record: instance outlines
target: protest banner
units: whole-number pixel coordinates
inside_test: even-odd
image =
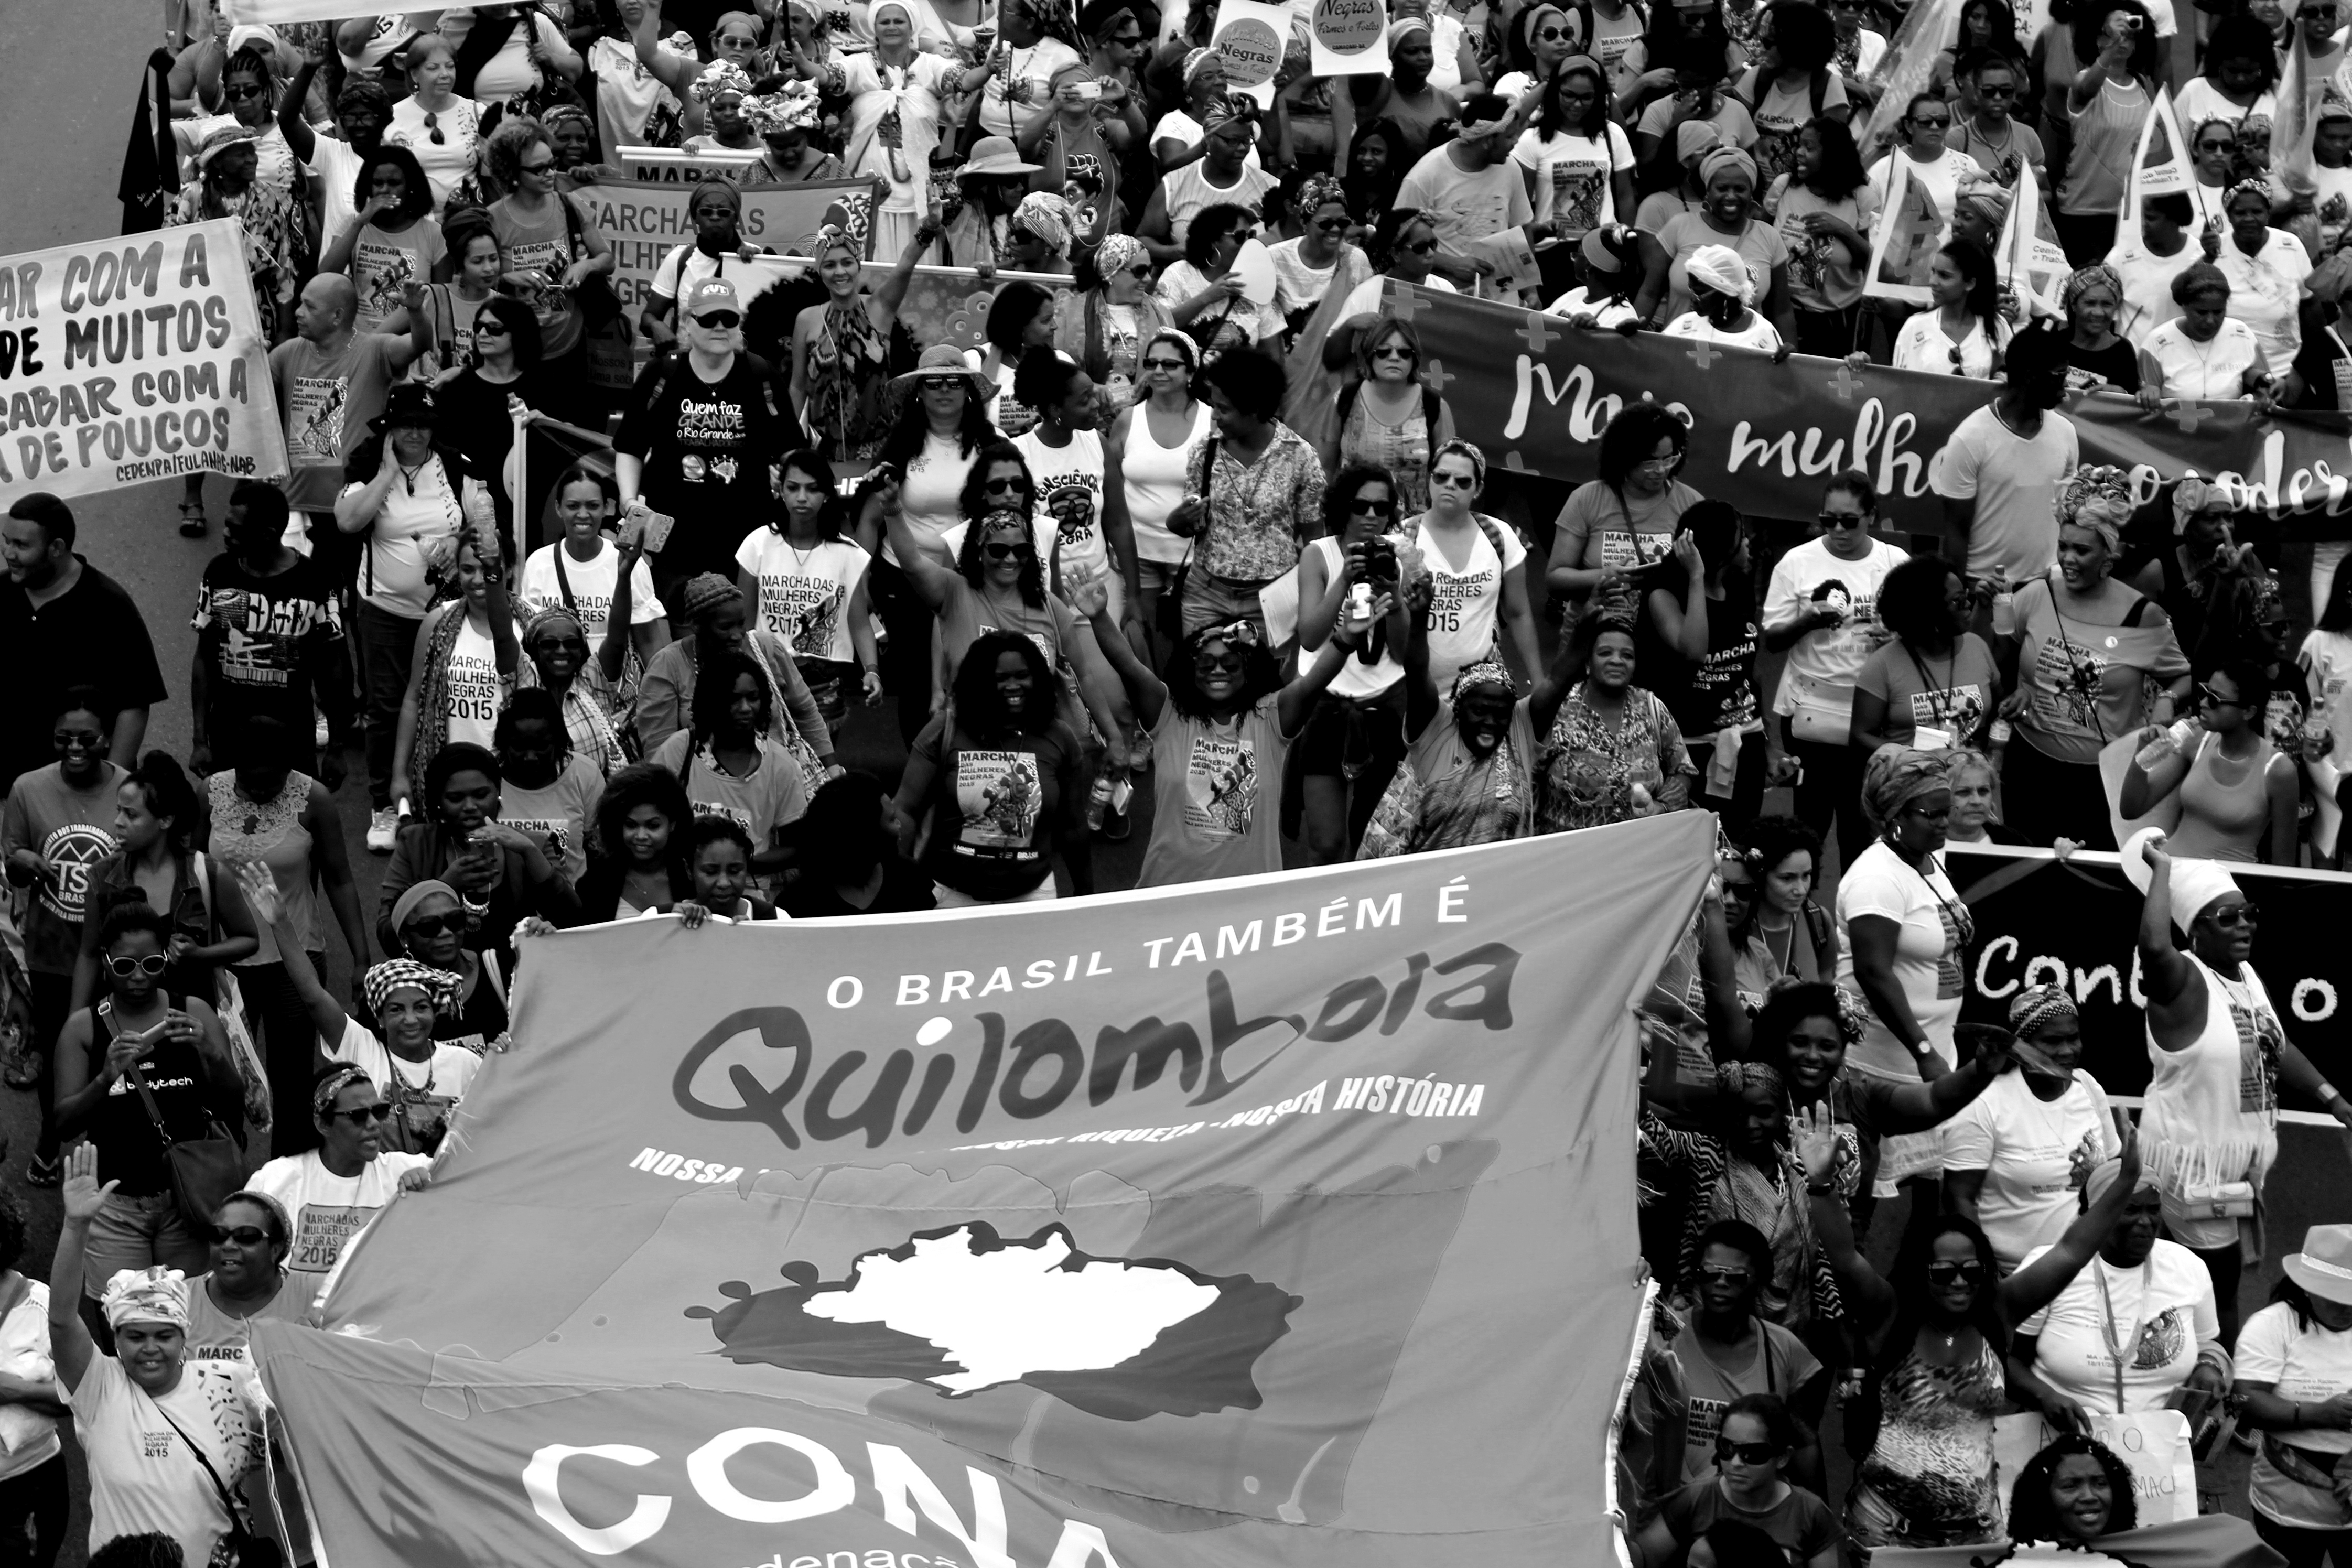
[[[2280,1561],[2279,1555],[2258,1538],[2250,1521],[2223,1515],[2175,1521],[2100,1537],[2093,1548],[2071,1542],[2017,1545],[2006,1542],[1932,1548],[1880,1547],[1872,1552],[1871,1568],[2269,1568]]]
[[[2010,203],[1995,254],[2002,283],[2015,289],[2023,306],[2032,313],[2064,321],[2063,285],[2072,272],[2042,198],[2039,183],[2031,166],[2019,163]]]
[[[255,24],[274,26],[292,22],[313,21],[338,21],[373,14],[359,0],[219,0],[221,12],[232,25]]]
[[[281,478],[289,470],[286,448],[237,220],[226,219],[0,257],[0,507],[33,490],[71,497],[151,480],[211,473],[238,477]]]
[[[1218,9],[1216,25],[1210,44],[1223,57],[1229,88],[1245,93],[1262,111],[1271,107],[1275,78],[1283,63],[1290,37],[1290,11],[1286,5],[1264,4],[1262,0],[1226,0]]]
[[[1948,845],[1946,867],[1974,920],[1975,940],[1969,953],[1962,1018],[1973,1021],[2003,1023],[2010,999],[2025,985],[2063,986],[2082,1011],[2084,1051],[2081,1065],[2112,1094],[2138,1095],[2149,1081],[2137,936],[2142,896],[2126,879],[2114,852],[2083,852],[2060,861],[2052,851],[1990,845]],[[2352,925],[2352,874],[2234,863],[2229,869],[2263,916],[2251,957],[2290,1038],[2310,1048],[2343,1038],[2343,998],[2352,992],[2352,950],[2342,936]]]
[[[628,922],[534,938],[515,988],[514,1044],[475,1081],[429,1188],[393,1204],[343,1260],[317,1329],[271,1323],[254,1347],[335,1568],[566,1563],[583,1552],[656,1568],[855,1560],[1091,1568],[1424,1568],[1439,1538],[1447,1560],[1497,1568],[1614,1562],[1612,1427],[1646,1323],[1633,1213],[1637,1058],[1630,1005],[1686,927],[1712,869],[1712,820],[1682,812],[1569,835],[1376,862],[1008,908],[764,926]]]
[[[1317,77],[1388,73],[1390,66],[1386,39],[1387,11],[1381,0],[1315,0],[1307,17],[1310,46],[1309,73]]]
[[[2195,1461],[2188,1419],[2179,1410],[2157,1409],[2126,1414],[2089,1412],[2090,1436],[2121,1458],[2131,1471],[2137,1521],[2145,1526],[2196,1517],[2199,1511]],[[2061,1434],[2036,1409],[1996,1417],[1994,1438],[1996,1479],[2001,1500],[1999,1517],[2009,1518],[2012,1491],[2019,1473],[2039,1451]]]
[[[1933,302],[1927,284],[1927,266],[1943,233],[1948,232],[1951,214],[1939,212],[1923,183],[1912,179],[1908,154],[1890,153],[1882,165],[1887,172],[1879,214],[1871,234],[1871,248],[1864,287],[1864,295],[1924,308]]]
[[[692,243],[696,233],[689,210],[691,185],[606,180],[583,186],[576,194],[613,249],[616,264],[611,285],[634,323],[663,258],[677,246]],[[740,228],[747,242],[782,253],[809,254],[814,234],[824,223],[840,219],[837,210],[848,199],[872,199],[877,185],[867,178],[744,188]],[[800,269],[792,261],[773,260],[753,265],[768,287]]]
[[[739,183],[764,154],[761,149],[743,151],[716,148],[689,152],[674,149],[625,146],[614,150],[622,167],[638,183],[690,185],[712,179]]]
[[[1941,504],[1930,486],[1931,462],[1958,423],[1995,394],[1987,382],[1801,356],[1775,365],[1766,354],[1675,339],[1572,329],[1560,317],[1390,281],[1383,308],[1415,325],[1423,344],[1425,382],[1448,400],[1457,428],[1482,432],[1481,444],[1496,466],[1577,484],[1595,477],[1600,431],[1626,402],[1649,400],[1673,409],[1693,425],[1683,481],[1762,517],[1810,518],[1818,513],[1822,483],[1843,467],[1862,467],[1882,492],[1882,513],[1896,528],[1938,537]],[[2251,403],[2176,401],[2152,413],[2120,393],[2073,393],[2060,410],[2077,428],[2084,464],[2115,464],[2130,473],[2136,506],[2157,503],[2168,483],[2192,473],[2219,483],[2242,509],[2236,536],[2259,542],[2352,538],[2352,415],[2256,411]]]

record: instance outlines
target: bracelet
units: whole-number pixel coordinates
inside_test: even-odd
[[[2331,1082],[2323,1082],[2319,1088],[2318,1098],[2322,1105],[2332,1105],[2344,1102],[2346,1096]]]
[[[2302,1425],[2299,1401],[2292,1406],[2293,1412],[2289,1425],[2289,1428],[2299,1428]]]

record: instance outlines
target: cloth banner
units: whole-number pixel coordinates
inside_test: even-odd
[[[689,205],[693,185],[609,179],[583,186],[576,193],[616,256],[611,285],[635,324],[661,262],[676,247],[692,243],[695,234]],[[872,195],[875,181],[855,179],[743,188],[740,230],[748,243],[807,256],[817,229],[829,220],[838,221],[837,207],[846,199]],[[742,264],[764,281],[754,293],[805,268],[806,262],[781,256]]]
[[[1908,171],[1912,161],[1906,153],[1890,153],[1885,162],[1889,172],[1882,207],[1871,235],[1871,250],[1864,287],[1864,295],[1924,308],[1933,302],[1927,284],[1929,265],[1948,225],[1950,214],[1940,213],[1924,183],[1911,179]]]
[[[2144,1526],[2198,1517],[2196,1469],[2187,1418],[2180,1411],[2160,1409],[2129,1414],[2091,1414],[2091,1437],[2122,1458],[2132,1472],[2137,1520]],[[2059,1434],[2037,1411],[1998,1416],[1995,1421],[1996,1480],[2001,1495],[2000,1516],[2008,1519],[2015,1480],[2027,1463]]]
[[[1712,820],[1683,814],[1457,852],[1011,908],[758,926],[627,922],[532,939],[515,989],[514,1045],[476,1080],[428,1190],[396,1201],[344,1256],[316,1329],[270,1324],[254,1348],[335,1568],[556,1564],[621,1553],[643,1567],[942,1561],[1010,1568],[1425,1568],[1432,1555],[1497,1568],[1613,1561],[1612,1432],[1643,1324],[1633,1168],[1637,1060],[1631,1004],[1685,930],[1712,870]],[[1035,807],[1013,757],[965,788],[1013,818]]]
[[[1940,537],[1940,502],[1930,487],[1931,462],[1958,423],[1995,395],[1987,382],[1796,355],[1776,366],[1765,353],[1662,336],[1572,329],[1559,317],[1390,282],[1384,309],[1416,325],[1424,348],[1426,378],[1450,402],[1457,429],[1474,433],[1496,466],[1577,484],[1594,478],[1601,430],[1628,402],[1655,401],[1694,424],[1683,481],[1762,517],[1812,518],[1823,481],[1840,468],[1861,466],[1880,488],[1883,512],[1897,528]],[[2251,403],[2176,401],[2151,413],[2119,393],[2074,393],[2061,410],[2077,427],[2084,464],[2114,464],[2130,472],[2137,506],[2155,502],[2163,485],[2194,472],[2221,485],[2243,508],[2237,537],[2255,540],[2352,538],[2352,415],[2256,412]]]
[[[2136,938],[2142,895],[2125,879],[2115,852],[2080,852],[2061,862],[2050,850],[1956,844],[1948,846],[1946,867],[1974,920],[1976,938],[1966,957],[1965,1020],[2004,1024],[2010,998],[2025,984],[2061,984],[2083,1011],[2084,1056],[2080,1065],[2112,1094],[2140,1095],[2150,1080]],[[2315,1050],[2343,1038],[2343,998],[2352,994],[2352,949],[2342,935],[2352,926],[2352,874],[2232,864],[2229,869],[2263,916],[2252,959],[2290,1038]]]
[[[280,480],[288,472],[287,452],[237,220],[226,219],[0,257],[0,394],[7,415],[0,441],[0,507],[35,490],[72,497],[194,473]]]
[[[219,8],[232,25],[253,24],[272,25],[307,21],[337,21],[377,14],[360,0],[218,0]]]
[[[1872,1568],[2273,1568],[2285,1560],[2260,1540],[2249,1521],[2227,1515],[2214,1515],[2146,1527],[2099,1538],[2096,1552],[2046,1544],[2018,1546],[2007,1544],[1927,1548],[1877,1548],[1871,1556]]]
[[[624,146],[614,150],[621,167],[637,183],[693,185],[708,180],[720,180],[738,184],[747,170],[761,161],[762,152],[713,148],[690,152],[674,149]]]

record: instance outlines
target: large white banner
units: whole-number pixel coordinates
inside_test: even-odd
[[[0,257],[0,507],[35,490],[69,497],[194,473],[278,479],[289,469],[285,444],[237,220],[221,220]]]

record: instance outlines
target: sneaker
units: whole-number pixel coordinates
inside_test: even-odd
[[[61,1163],[56,1158],[44,1159],[37,1155],[29,1162],[25,1179],[28,1186],[39,1188],[53,1188],[60,1186],[62,1176]]]
[[[393,850],[400,820],[394,808],[387,806],[372,811],[365,844],[369,851],[375,853],[387,854]]]

